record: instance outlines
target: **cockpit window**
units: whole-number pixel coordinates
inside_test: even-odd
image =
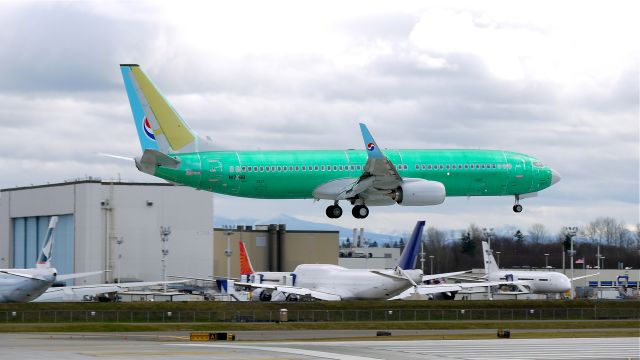
[[[542,162],[538,161],[534,162],[531,164],[536,167],[540,168],[544,167],[544,164]]]

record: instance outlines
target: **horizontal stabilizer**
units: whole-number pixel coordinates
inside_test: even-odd
[[[50,281],[47,279],[39,276],[31,275],[27,273],[23,273],[14,271],[6,270],[0,270],[0,273],[2,273],[18,277],[20,277],[37,280],[44,281]]]
[[[155,170],[157,166],[161,166],[174,169],[176,169],[180,166],[180,161],[159,151],[151,149],[146,149],[143,154],[141,158],[136,158],[136,165],[140,171],[153,175],[155,174]]]
[[[59,281],[62,281],[72,279],[85,277],[104,274],[103,273],[107,270],[104,270],[100,271],[87,272],[79,273],[75,273],[69,274],[59,275],[55,278]]]

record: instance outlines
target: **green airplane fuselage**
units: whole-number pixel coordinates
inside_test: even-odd
[[[366,150],[307,150],[289,151],[219,151],[173,154],[169,155],[181,161],[177,170],[161,166],[157,167],[154,175],[169,181],[217,193],[250,198],[281,199],[300,199],[313,198],[313,192],[317,187],[333,180],[360,177],[367,159]],[[444,183],[447,196],[494,196],[527,194],[542,190],[552,185],[552,170],[531,156],[513,152],[492,150],[399,150],[390,149],[382,151],[396,167],[399,174],[404,178],[417,178]]]

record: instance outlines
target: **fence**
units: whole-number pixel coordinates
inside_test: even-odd
[[[288,322],[341,322],[345,321],[368,322],[392,321],[477,321],[522,320],[591,320],[614,319],[640,319],[640,308],[590,308],[494,309],[411,309],[359,310],[288,310]],[[113,310],[100,311],[84,310],[40,310],[36,311],[0,311],[0,322],[13,323],[66,323],[89,322],[120,323],[185,323],[208,322],[271,322],[278,321],[280,317],[280,310],[232,311],[145,311]]]

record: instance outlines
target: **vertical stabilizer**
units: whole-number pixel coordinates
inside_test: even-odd
[[[415,226],[413,232],[402,253],[400,258],[399,258],[397,266],[402,269],[405,270],[415,269],[417,261],[417,256],[419,252],[422,236],[425,224],[425,221],[418,221]]]
[[[499,269],[496,262],[492,251],[489,247],[488,242],[484,241],[482,243],[482,248],[484,260],[485,273],[488,275],[495,272],[499,271]]]
[[[240,261],[240,274],[243,275],[250,275],[254,273],[254,271],[244,243],[244,242],[240,241],[239,243],[240,253],[239,251]]]
[[[39,257],[36,263],[36,268],[49,268],[55,237],[55,229],[57,224],[58,218],[57,216],[52,216],[45,237],[45,242]]]
[[[171,153],[180,153],[200,151],[199,146],[200,140],[195,133],[174,109],[144,72],[140,69],[139,65],[131,64],[124,64],[120,66],[142,150],[150,149],[160,151],[166,154]]]

